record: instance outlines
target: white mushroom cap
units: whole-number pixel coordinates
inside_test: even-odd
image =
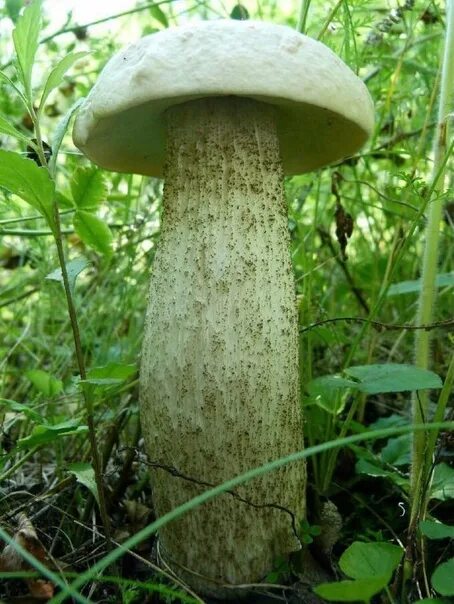
[[[296,174],[312,170],[352,155],[364,144],[373,126],[373,104],[367,89],[360,79],[326,46],[285,26],[255,21],[221,20],[200,22],[164,30],[145,37],[116,54],[107,64],[78,113],[73,132],[74,143],[94,162],[110,170],[162,177],[166,143],[165,110],[171,106],[202,97],[236,95],[272,104],[277,107],[277,125],[284,171],[288,174]]]

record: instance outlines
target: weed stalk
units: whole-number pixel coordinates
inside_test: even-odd
[[[432,174],[433,186],[433,199],[429,204],[425,235],[425,243],[422,268],[421,286],[416,325],[428,324],[432,321],[436,294],[435,282],[437,270],[439,251],[440,230],[443,208],[443,195],[448,147],[448,125],[454,101],[454,0],[446,0],[446,32],[444,53],[442,58],[440,92],[437,124],[433,146],[434,157]],[[422,488],[428,481],[435,444],[434,439],[428,439],[427,433],[422,432],[414,434],[413,443],[410,502],[411,506],[410,523],[410,534],[415,530],[418,519],[424,514],[426,494]],[[431,331],[417,330],[415,338],[415,365],[424,368],[429,368],[431,360],[430,349]],[[412,404],[412,420],[415,425],[428,421],[429,403],[428,391],[413,393]]]

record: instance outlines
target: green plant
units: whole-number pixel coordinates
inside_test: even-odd
[[[422,268],[421,286],[418,305],[417,325],[429,324],[433,318],[436,296],[436,280],[439,257],[440,227],[445,198],[444,193],[446,164],[452,152],[454,141],[450,141],[449,128],[454,108],[453,94],[454,84],[454,1],[446,0],[446,28],[444,54],[441,63],[441,77],[437,124],[433,140],[432,196],[429,201]],[[420,434],[415,438],[413,450],[410,534],[414,533],[417,522],[425,516],[427,504],[425,485],[430,481],[431,463],[435,445],[435,438]],[[415,363],[422,368],[428,368],[430,364],[430,350],[431,332],[423,330],[418,330],[415,339]],[[429,397],[427,392],[423,393],[415,393],[413,399],[413,422],[429,421]],[[436,413],[436,417],[443,417],[446,407],[447,397],[439,398],[439,403]],[[451,358],[451,371],[453,371],[454,358]]]
[[[27,142],[35,155],[34,159],[24,158],[18,153],[0,150],[0,185],[21,198],[40,213],[51,230],[57,250],[60,265],[61,279],[65,293],[74,341],[75,352],[81,380],[87,379],[78,321],[72,290],[65,258],[56,190],[56,171],[58,151],[66,128],[74,109],[71,108],[53,142],[51,159],[46,156],[46,147],[42,138],[40,120],[47,100],[51,91],[61,84],[64,74],[86,53],[74,53],[63,58],[48,74],[36,110],[35,105],[36,101],[32,83],[34,60],[38,47],[42,21],[41,0],[34,0],[17,20],[13,35],[14,46],[16,52],[18,85],[14,84],[4,73],[0,72],[0,78],[10,86],[21,100],[32,121],[36,139],[27,139],[4,118],[0,117],[0,132]],[[93,399],[90,390],[83,385],[81,389],[86,408],[86,417],[91,448],[91,457],[95,479],[100,512],[107,539],[110,543],[110,523],[106,509],[102,473],[93,414]],[[83,191],[76,199],[76,204],[81,203],[91,209],[102,195],[101,186],[93,187],[91,181],[80,184],[80,178],[73,190],[78,194]],[[106,231],[92,233],[98,223],[86,211],[78,224],[79,230],[87,219],[90,227],[87,234],[88,242],[102,241]],[[44,438],[42,428],[38,428],[40,438]],[[46,427],[44,431],[54,431],[53,427]]]

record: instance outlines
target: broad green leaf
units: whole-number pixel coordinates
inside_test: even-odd
[[[355,579],[363,579],[381,577],[387,577],[386,585],[391,578],[394,571],[399,564],[403,554],[403,550],[398,546],[384,542],[371,542],[369,543],[356,541],[349,546],[340,557],[339,564],[342,571],[347,575]]]
[[[437,539],[454,538],[454,525],[447,525],[437,521],[426,520],[421,522],[419,526],[421,533],[430,539],[437,540]]]
[[[137,372],[137,367],[135,364],[131,364],[109,363],[108,365],[92,368],[87,373],[87,378],[85,382],[96,385],[113,385],[121,383],[127,380]]]
[[[167,17],[160,7],[160,6],[156,5],[152,5],[150,8],[150,12],[152,16],[166,28],[169,27],[169,23]]]
[[[77,100],[70,108],[59,122],[55,130],[51,145],[52,153],[49,163],[49,169],[51,174],[55,174],[57,157],[64,137],[69,125],[71,119],[73,115],[84,101],[83,97]]]
[[[17,402],[13,400],[0,398],[0,407],[5,407],[11,411],[18,413],[21,413],[30,419],[36,422],[42,422],[44,421],[41,415],[39,414],[31,408],[24,404]]]
[[[431,580],[432,585],[435,590],[442,595],[447,596],[454,596],[454,558],[451,558],[438,566],[433,573]]]
[[[74,475],[79,483],[85,486],[92,494],[96,500],[99,506],[99,496],[95,478],[94,470],[90,463],[78,462],[70,464],[68,468],[68,472]]]
[[[391,363],[387,364],[375,364],[345,368],[345,374],[358,380],[358,389],[363,392],[369,394],[374,394],[392,392],[398,392],[438,388],[442,388],[442,381],[438,375],[433,372],[408,364],[397,364]]]
[[[40,102],[39,111],[42,111],[49,95],[52,91],[60,85],[66,72],[80,59],[87,55],[89,52],[74,52],[67,55],[51,70],[44,87]]]
[[[85,433],[88,429],[86,425],[80,425],[79,420],[69,420],[53,425],[43,424],[35,426],[29,436],[19,440],[17,444],[18,448],[32,448],[36,446],[41,446],[53,442],[58,439],[70,435]]]
[[[105,179],[103,173],[95,167],[90,167],[86,168],[80,168],[76,170],[70,184],[74,202],[78,209],[83,210],[95,210],[105,198],[106,192],[106,188]]]
[[[74,228],[79,236],[85,244],[95,249],[99,252],[105,255],[110,255],[112,252],[111,246],[112,240],[112,234],[108,226],[100,219],[91,213],[86,211],[77,211],[74,216]]]
[[[233,8],[230,14],[230,18],[236,20],[245,20],[249,19],[249,14],[246,8],[242,5],[238,4],[233,7]]]
[[[50,374],[42,370],[36,369],[34,370],[28,370],[25,374],[26,376],[40,393],[47,397],[52,397],[60,394],[63,390],[63,382],[55,378]]]
[[[83,257],[79,257],[72,260],[66,263],[66,269],[67,271],[69,284],[71,291],[74,291],[76,280],[79,274],[88,267],[89,267],[91,263]],[[60,282],[63,287],[63,278],[61,268],[58,268],[47,275],[46,279]]]
[[[445,463],[440,463],[435,466],[430,495],[430,499],[437,499],[443,501],[454,499],[454,468],[452,468]]]
[[[345,405],[345,393],[348,388],[357,388],[357,383],[353,381],[343,378],[337,375],[326,375],[314,379],[307,385],[308,396],[305,401],[305,404],[310,403],[315,403],[329,413],[336,415],[342,411]]]
[[[53,214],[53,201],[55,186],[46,168],[38,166],[34,161],[23,157],[17,153],[6,151],[0,149],[0,187],[4,187],[12,193],[16,194],[45,216],[51,229],[55,231],[55,220]]]
[[[378,419],[374,422],[369,425],[368,430],[376,430],[400,426],[408,424],[409,419],[402,415],[392,414],[386,417],[382,417]]]
[[[19,67],[19,74],[23,83],[27,98],[30,103],[32,102],[32,91],[31,87],[32,73],[34,61],[39,42],[39,36],[41,29],[42,19],[41,0],[33,0],[25,9],[23,13],[17,20],[15,29],[13,31],[13,39]]]
[[[411,441],[412,443],[411,435],[402,435],[398,437],[389,439],[387,443],[383,448],[381,452],[381,459],[386,463],[395,466],[405,465],[411,463]]]
[[[355,470],[357,474],[363,474],[375,477],[380,477],[387,478],[400,487],[406,489],[409,483],[408,479],[395,472],[385,469],[380,465],[378,461],[372,461],[362,458],[358,460],[355,466]]]
[[[376,594],[380,592],[386,587],[388,582],[387,577],[376,577],[372,578],[355,580],[346,580],[337,582],[320,584],[314,588],[314,592],[319,596],[328,601],[341,602],[364,602],[369,603],[372,597]]]
[[[20,11],[23,5],[23,0],[6,0],[6,4],[5,2],[7,13],[11,20],[15,23],[17,20],[19,16]]]
[[[387,296],[392,296],[404,294],[409,293],[416,293],[420,292],[421,288],[421,280],[405,281],[393,284],[388,288]],[[454,286],[454,272],[449,272],[447,273],[442,273],[437,275],[435,283],[436,287]]]
[[[8,136],[12,136],[28,144],[30,140],[28,137],[14,127],[9,121],[6,117],[0,114],[0,133]]]

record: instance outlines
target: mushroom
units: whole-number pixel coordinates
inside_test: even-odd
[[[374,121],[371,98],[361,80],[326,46],[284,26],[264,22],[221,20],[187,24],[147,36],[111,58],[77,115],[73,141],[90,159],[107,169],[165,178],[161,236],[153,267],[142,352],[140,396],[142,429],[152,470],[153,503],[157,516],[165,513],[211,486],[304,446],[299,391],[297,315],[282,176],[310,171],[355,153],[367,139]],[[301,547],[297,527],[305,512],[305,464],[297,463],[257,479],[198,508],[163,528],[159,535],[159,555],[172,570],[200,592],[219,596],[234,593],[229,587],[262,580],[278,559]]]

